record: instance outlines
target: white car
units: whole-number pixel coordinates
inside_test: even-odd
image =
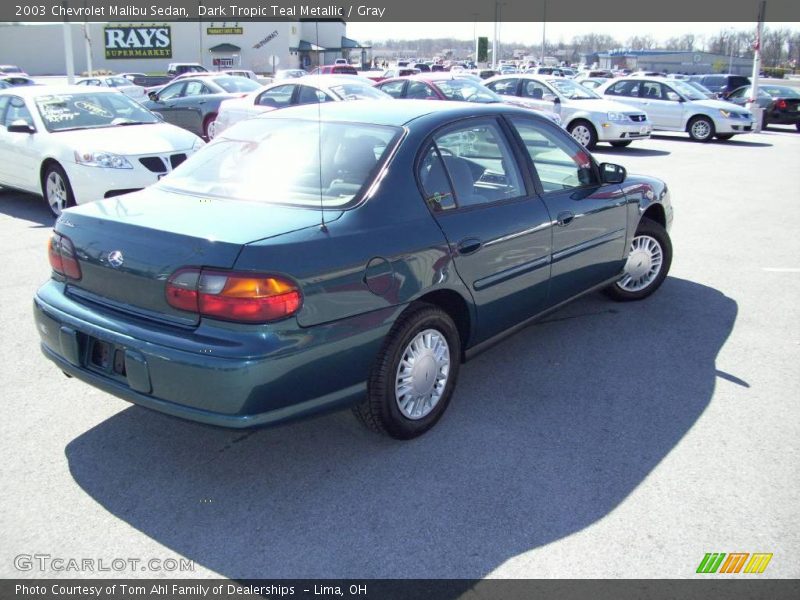
[[[274,82],[243,97],[226,100],[221,103],[216,120],[209,129],[209,137],[212,138],[235,123],[268,111],[304,104],[357,99],[368,99],[383,100],[392,99],[389,95],[373,87],[371,80],[355,76],[343,75],[315,75]]]
[[[81,86],[54,86],[0,89],[0,186],[13,188],[43,196],[54,215],[60,215],[63,209],[73,205],[119,195],[147,187],[175,168],[204,144],[200,138],[190,132],[162,122],[158,117],[127,96],[115,90]]]
[[[508,76],[502,75],[490,78],[484,83],[487,87],[502,96],[512,96],[535,109],[559,114],[563,125],[572,136],[585,147],[591,149],[599,142],[607,142],[616,147],[626,147],[634,140],[649,138],[653,127],[645,111],[604,99],[593,91],[568,78],[551,76],[543,77],[526,74]]]
[[[75,82],[75,85],[113,88],[138,101],[143,101],[147,100],[146,92],[144,87],[135,84],[128,78],[121,76],[99,76],[95,77],[90,77],[81,79]]]
[[[611,80],[597,90],[605,97],[632,107],[647,111],[651,119],[654,130],[665,131],[686,132],[694,141],[707,142],[715,136],[721,140],[727,140],[738,134],[750,132],[753,128],[753,115],[747,110],[732,103],[707,98],[702,92],[683,81],[673,79],[652,77],[627,77],[623,79]]]

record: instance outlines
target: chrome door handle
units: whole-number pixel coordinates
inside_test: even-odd
[[[565,211],[558,214],[557,219],[557,225],[563,227],[568,225],[574,220],[575,216],[574,212],[569,211]]]

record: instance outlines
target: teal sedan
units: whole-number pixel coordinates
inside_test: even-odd
[[[265,425],[349,406],[367,427],[400,439],[414,438],[434,426],[453,397],[461,363],[544,314],[592,290],[605,290],[614,300],[640,300],[655,292],[668,274],[672,253],[668,230],[673,216],[667,185],[656,178],[628,175],[621,166],[598,162],[560,127],[526,110],[507,105],[412,101],[392,103],[361,101],[302,106],[266,114],[231,127],[155,185],[138,192],[67,209],[56,223],[48,251],[53,276],[34,295],[34,312],[43,352],[62,372],[141,406],[202,423],[237,428]]]

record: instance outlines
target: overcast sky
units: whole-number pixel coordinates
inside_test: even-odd
[[[609,35],[623,42],[634,35],[649,35],[657,40],[662,41],[691,32],[697,35],[711,36],[727,28],[755,32],[755,23],[688,23],[684,22],[674,23],[577,23],[546,23],[546,37],[548,42],[569,41],[575,36],[593,32]],[[389,39],[409,39],[450,37],[466,40],[473,39],[476,24],[467,22],[431,23],[383,23],[371,22],[365,23],[349,22],[347,26],[348,36],[359,41],[370,40],[374,42]],[[542,40],[542,23],[501,23],[500,39],[502,43],[540,44]],[[493,23],[477,23],[477,35],[492,38]],[[800,31],[800,23],[767,23],[768,27],[785,27]]]

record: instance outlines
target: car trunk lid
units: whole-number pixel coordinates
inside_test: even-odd
[[[78,281],[68,281],[67,293],[79,299],[138,316],[188,326],[199,323],[199,315],[174,308],[168,304],[165,291],[168,278],[181,267],[200,267],[226,270],[233,267],[244,244],[319,225],[320,211],[251,202],[209,198],[173,193],[151,187],[143,191],[87,204],[65,211],[56,224],[56,231],[72,240],[82,276]],[[327,222],[339,217],[339,213],[326,215]],[[264,265],[267,272],[277,266]]]

